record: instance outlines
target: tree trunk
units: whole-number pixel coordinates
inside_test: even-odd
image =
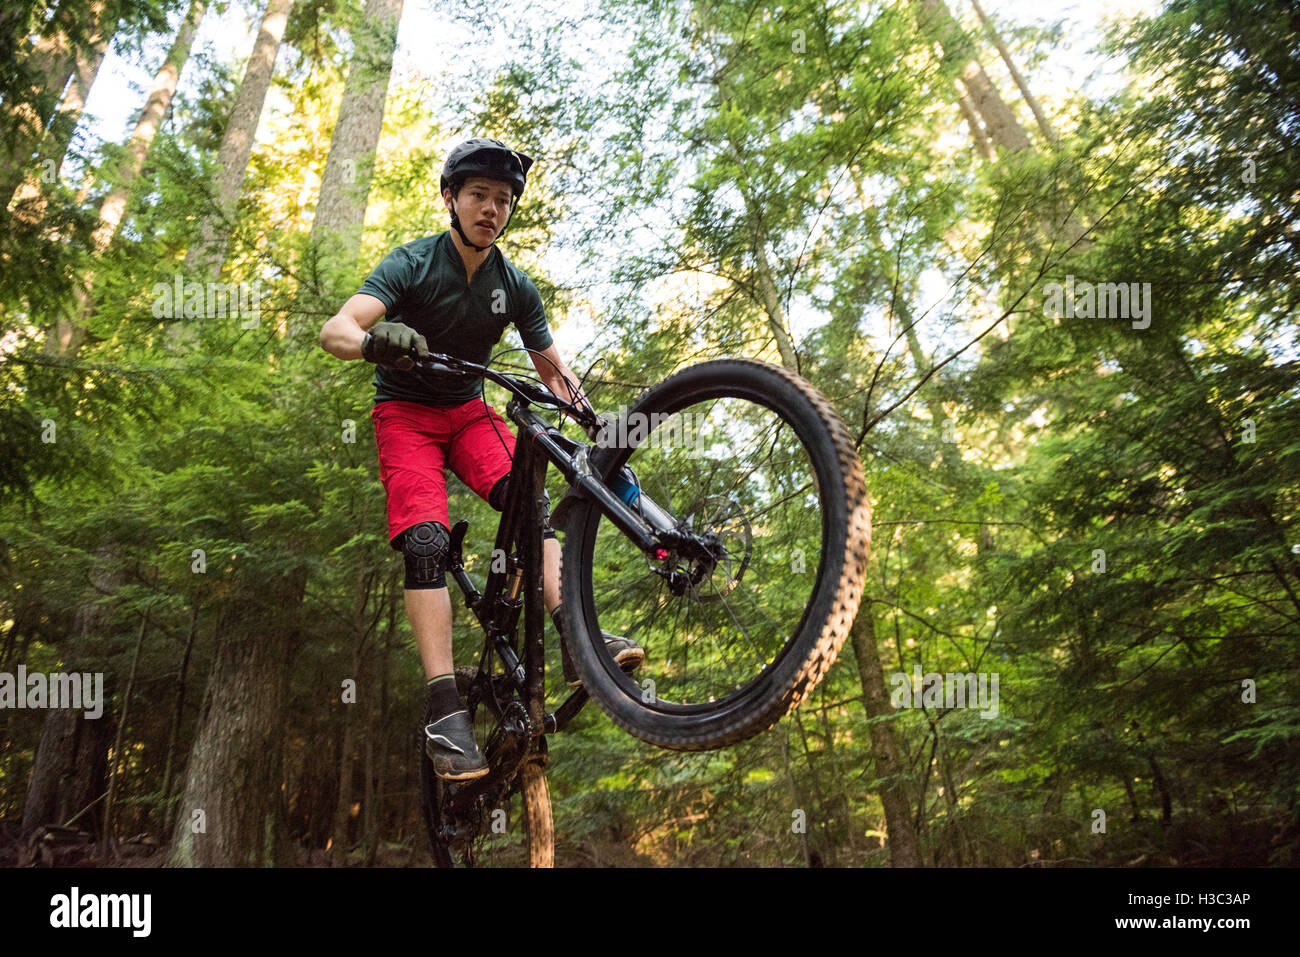
[[[947,806],[947,816],[945,832],[957,868],[973,865],[958,812],[957,789],[953,776],[947,749],[941,748],[938,751],[938,767],[939,777],[942,782],[943,797]],[[936,736],[939,731],[936,725]]]
[[[374,629],[378,613],[371,615],[368,611],[378,572],[358,569],[355,587],[356,601],[352,620],[353,641],[350,676],[355,683],[356,699],[351,703],[344,703],[344,729],[342,751],[339,763],[339,786],[334,818],[332,853],[333,866],[344,866],[351,843],[351,827],[354,775],[354,751],[357,726],[361,726],[364,734],[368,719],[370,683],[364,680],[363,671],[365,666],[364,649]],[[362,708],[362,716],[358,717],[356,711]],[[368,794],[370,786],[368,782],[365,787]]]
[[[76,71],[66,89],[37,156],[37,163],[14,195],[10,208],[11,213],[29,223],[39,222],[43,218],[46,205],[46,192],[43,185],[58,180],[73,136],[81,118],[85,103],[103,61],[110,38],[105,35],[85,56],[78,58]]]
[[[834,833],[834,819],[827,809],[830,803],[826,799],[828,792],[814,760],[800,708],[790,715],[798,732],[811,785],[806,801],[809,810],[814,812],[821,834],[820,842],[810,842],[810,867],[834,866],[833,860],[838,842]],[[831,760],[834,750],[833,737],[826,737],[821,755]],[[824,701],[825,682],[819,686]],[[810,702],[806,698],[801,707],[808,707]]]
[[[378,835],[376,825],[375,778],[374,730],[373,709],[367,708],[363,727],[364,739],[363,767],[364,773],[364,785],[362,798],[363,818],[362,845],[366,861],[370,863],[377,848]]]
[[[875,721],[870,726],[873,753],[879,777],[886,781],[881,790],[881,801],[885,816],[892,867],[922,867],[922,862],[917,838],[911,823],[904,768],[892,727],[885,721]],[[890,703],[875,637],[874,602],[865,596],[855,620],[850,635],[864,693],[864,707],[869,718],[883,718],[897,713]]]
[[[23,808],[20,832],[23,838],[45,825],[60,826],[102,797],[105,792],[109,744],[113,731],[111,718],[85,719],[83,709],[50,709],[47,714]],[[93,832],[98,830],[102,821],[102,808],[96,805],[80,819],[85,827]]]
[[[382,781],[390,782],[391,754],[393,749],[390,743],[388,716],[390,712],[390,692],[391,656],[397,624],[397,601],[401,589],[396,578],[391,576],[386,579],[384,590],[386,611],[386,622],[383,641],[381,699],[380,715],[383,719]],[[400,810],[393,807],[385,793],[381,792],[379,799],[384,802],[388,820],[394,825],[400,841],[400,833],[405,827],[404,808]],[[406,722],[399,720],[398,728],[406,728]],[[407,740],[405,735],[399,733],[399,742]],[[405,770],[411,762],[403,760],[402,766]],[[399,744],[398,752],[405,755],[405,750]]]
[[[113,721],[106,710],[97,720],[84,718],[84,709],[52,709],[48,712],[24,806],[21,828],[24,837],[42,825],[60,826],[93,804],[82,825],[96,833],[102,825],[102,806],[97,802],[106,794],[108,748],[113,738]],[[114,593],[125,581],[118,547],[111,543],[95,549],[97,561],[89,570],[89,593],[79,598],[73,611],[69,638],[94,661],[95,649],[109,630],[109,612],[97,599],[99,595]],[[90,670],[67,663],[63,670],[67,673],[80,673]],[[105,689],[105,696],[111,696],[111,689]],[[25,657],[25,648],[17,660]]]
[[[985,134],[968,96],[959,89],[958,94],[958,102],[960,110],[970,129],[975,149],[985,160],[990,161],[995,159],[996,155],[988,138]]]
[[[208,275],[218,275],[224,262],[233,217],[251,154],[255,134],[262,113],[276,58],[293,0],[269,0],[218,153],[215,189],[215,210],[209,213],[200,224],[198,239],[187,255],[186,269]]]
[[[389,671],[391,626],[386,632],[380,646],[376,666],[379,670],[379,707],[377,713],[372,713],[368,742],[368,780],[373,777],[376,782],[372,792],[367,793],[367,808],[373,803],[373,813],[367,820],[373,830],[367,835],[366,866],[374,866],[381,834],[384,827],[385,789],[389,771],[389,750],[387,737],[384,733],[386,726],[384,719],[389,712]],[[373,755],[375,741],[380,748],[377,763]]]
[[[107,249],[123,218],[133,184],[143,168],[152,143],[170,106],[177,88],[180,73],[189,56],[195,34],[206,9],[206,0],[193,0],[165,61],[155,76],[154,85],[126,146],[127,157],[117,171],[116,182],[100,204],[99,224],[91,238],[94,250],[101,253]],[[57,320],[55,334],[47,340],[46,352],[68,357],[76,353],[86,339],[86,327],[94,310],[93,295],[94,274],[92,270],[75,292],[77,321]]]
[[[962,461],[956,442],[946,440],[943,424],[948,420],[948,414],[932,389],[923,391],[923,399],[939,438],[938,446],[941,459],[952,480],[956,481]],[[919,378],[931,368],[931,362],[925,355],[916,331],[910,308],[905,298],[899,297],[893,308],[899,314],[910,354]]]
[[[1172,821],[1172,798],[1167,781],[1152,750],[1148,748],[1145,756],[1152,774],[1152,781],[1153,791],[1159,798],[1161,806],[1161,823],[1167,825]]]
[[[989,137],[995,146],[1002,147],[1013,153],[1032,148],[1027,135],[977,59],[972,56],[961,69],[961,81],[966,89],[973,107],[983,119]],[[941,46],[945,61],[966,56],[972,45],[960,25],[952,16],[943,0],[918,0],[925,13],[921,26],[930,31]]]
[[[126,146],[128,157],[117,173],[117,181],[101,204],[99,214],[100,223],[93,236],[94,248],[101,252],[107,248],[123,217],[132,185],[141,172],[153,141],[170,106],[177,88],[180,74],[190,54],[193,40],[206,9],[206,0],[193,0],[162,66],[155,76],[153,88]]]
[[[104,822],[101,835],[99,856],[103,859],[108,859],[110,845],[114,843],[113,826],[113,805],[116,788],[117,772],[121,762],[121,752],[129,718],[129,708],[136,678],[141,650],[147,633],[150,614],[149,609],[145,610],[134,650],[125,688],[123,693],[120,716],[117,725],[108,777],[108,783],[103,813]]]
[[[373,176],[375,155],[381,132],[385,99],[404,0],[367,0],[361,27],[355,35],[355,48],[331,141],[311,234],[311,244],[322,246],[321,253],[344,265],[352,263],[358,254],[368,195]]]
[[[343,704],[343,738],[338,773],[339,786],[332,831],[331,864],[336,867],[345,867],[350,843],[349,832],[352,798],[354,730],[354,713],[358,704]],[[352,675],[357,676],[358,657],[354,648]]]
[[[335,731],[336,723],[316,714],[302,731],[303,740],[314,744],[301,748],[301,766],[291,792],[293,796],[289,820],[291,831],[310,850],[331,848],[337,799],[341,742]]]
[[[1033,114],[1040,129],[1048,140],[1054,144],[1059,143],[1059,138],[1029,88],[1025,79],[1016,66],[1007,48],[992,26],[977,0],[972,0],[972,5],[985,30],[1008,69],[1023,98]]]
[[[1140,809],[1137,797],[1132,785],[1131,776],[1126,770],[1120,775],[1124,786],[1131,813],[1130,822],[1137,822],[1141,816]]]
[[[967,91],[971,108],[983,117],[985,130],[994,147],[1000,147],[1012,154],[1034,150],[1027,134],[978,61],[972,56],[962,68],[961,83]],[[1061,241],[1081,252],[1086,251],[1092,244],[1083,214],[1072,206],[1068,195],[1061,193],[1050,215],[1040,216],[1039,230],[1050,245]],[[943,0],[916,0],[925,11],[920,26],[930,31],[942,48],[944,60],[965,58],[972,48],[971,40],[952,16]],[[1059,141],[1029,90],[1023,78],[1010,60],[1009,54],[1003,55],[1022,93],[1052,142]]]
[[[88,9],[69,2],[61,4],[48,29],[40,38],[20,66],[31,80],[31,85],[24,95],[4,107],[5,134],[0,152],[0,208],[7,208],[10,200],[25,178],[25,168],[37,150],[50,120],[76,67],[82,49],[71,46],[68,31],[85,36],[91,49],[100,41],[99,21],[104,12],[105,0],[93,0]],[[83,30],[76,30],[76,20],[84,20],[87,25]]]
[[[305,573],[298,569],[274,588],[246,586],[233,596],[218,628],[226,633],[215,655],[198,731],[187,766],[186,783],[178,809],[171,856],[173,866],[270,866],[290,863],[283,839],[282,767],[288,676],[298,617],[305,592]]]
[[[197,593],[193,600],[190,624],[177,682],[176,699],[166,752],[163,780],[161,791],[163,804],[162,830],[164,834],[170,833],[173,822],[173,805],[170,799],[174,762],[184,715],[184,706],[186,694],[188,669],[197,634],[197,623],[199,608],[199,601]]]
[[[787,323],[787,318],[780,298],[774,273],[766,253],[767,238],[764,233],[757,206],[742,183],[738,182],[737,186],[744,202],[750,242],[756,264],[756,278],[768,326],[775,340],[782,365],[793,372],[798,372],[798,365]],[[743,159],[735,143],[729,143],[732,157],[738,166],[743,166]]]
[[[822,701],[817,713],[824,749],[822,753],[829,765],[830,790],[819,792],[827,796],[826,806],[837,805],[841,816],[842,826],[826,833],[827,866],[839,866],[841,861],[856,860],[856,854],[852,810],[847,791],[836,783],[846,781],[848,772],[843,766],[841,761],[842,751],[835,748],[836,737],[828,712],[826,697],[827,682],[825,682],[817,689]],[[834,818],[827,812],[828,823]]]
[[[0,5],[0,56],[7,61],[17,61],[19,49],[31,31],[33,18],[33,14],[41,11],[43,5],[29,4],[13,4],[7,7]]]
[[[757,264],[758,279],[770,329],[775,336],[783,365],[791,371],[798,373],[796,357],[786,325],[786,318],[777,290],[777,283],[766,254],[760,219],[747,191],[742,186],[740,190],[744,200]],[[871,599],[865,594],[851,630],[865,700],[868,704],[868,713],[873,716],[893,713],[874,641],[874,622],[871,618]],[[882,794],[894,866],[920,867],[921,863],[915,835],[910,827],[907,800],[896,793],[902,782],[891,786],[890,794]],[[873,753],[880,766],[892,769],[881,773],[882,777],[896,774],[901,767],[892,727],[884,723],[874,723],[872,727]],[[871,628],[872,640],[866,643],[860,639],[864,618]],[[730,143],[732,158],[740,165],[741,157],[736,144]]]
[[[812,857],[807,834],[808,818],[807,809],[802,806],[793,776],[789,755],[788,738],[788,727],[782,727],[777,733],[780,748],[787,791],[793,811],[802,813],[803,817],[798,834],[805,867],[812,867]],[[792,814],[791,821],[792,825],[797,821]]]
[[[1055,853],[1054,842],[1052,835],[1055,823],[1054,819],[1059,813],[1066,789],[1065,778],[1058,766],[1052,771],[1046,782],[1048,793],[1041,810],[1043,832],[1040,836],[1038,850],[1040,863],[1052,860]]]

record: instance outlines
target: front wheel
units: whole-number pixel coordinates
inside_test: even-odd
[[[632,507],[690,534],[692,545],[647,556],[610,521],[592,498],[573,499],[561,512],[556,531],[563,531],[562,607],[572,658],[588,692],[616,724],[642,740],[673,750],[710,750],[740,742],[770,727],[816,687],[834,660],[856,616],[863,589],[870,538],[870,509],[862,467],[848,430],[829,403],[809,382],[781,367],[751,360],[721,358],[682,370],[647,392],[601,436],[590,458],[594,467]],[[632,676],[625,675],[604,648],[601,630],[635,640],[646,650],[646,663]]]

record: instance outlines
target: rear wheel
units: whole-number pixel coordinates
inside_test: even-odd
[[[588,691],[617,725],[649,743],[678,750],[708,750],[740,742],[772,726],[816,686],[836,657],[857,612],[864,584],[870,537],[869,503],[862,467],[848,430],[828,402],[809,382],[777,365],[725,358],[684,369],[645,394],[592,450],[591,464],[617,492],[617,475],[634,486],[628,496],[647,519],[657,508],[697,544],[648,556],[610,522],[594,499],[569,499],[556,524],[564,533],[562,584],[565,633],[574,637],[569,651]],[[646,651],[645,665],[629,678],[605,650],[601,630],[636,640]]]
[[[499,761],[512,761],[504,752],[511,737],[503,730],[498,700],[510,700],[499,685],[506,679],[494,675],[491,680],[498,683],[497,694],[492,694],[488,678],[480,678],[475,668],[456,668],[457,689],[471,716],[477,744],[493,769],[486,777],[470,782],[453,782],[438,778],[422,747],[420,756],[423,816],[434,862],[439,867],[468,866],[552,867],[554,863],[554,832],[549,791],[544,772],[545,752],[531,753],[509,782],[492,781],[500,771]]]

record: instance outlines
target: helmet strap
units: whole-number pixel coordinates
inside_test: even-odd
[[[488,246],[479,246],[469,241],[462,227],[457,214],[453,211],[451,219],[451,225],[459,234],[464,244],[480,252],[484,251],[489,248],[491,244]]]

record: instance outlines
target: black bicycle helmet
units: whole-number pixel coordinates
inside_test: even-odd
[[[467,179],[475,176],[504,181],[510,184],[515,200],[501,234],[503,236],[526,185],[526,173],[533,163],[532,158],[507,147],[498,140],[486,138],[470,138],[453,148],[445,161],[440,180],[440,191],[455,190]],[[460,235],[465,244],[479,251],[489,248],[471,243],[463,231],[457,215],[453,210],[450,224]]]

